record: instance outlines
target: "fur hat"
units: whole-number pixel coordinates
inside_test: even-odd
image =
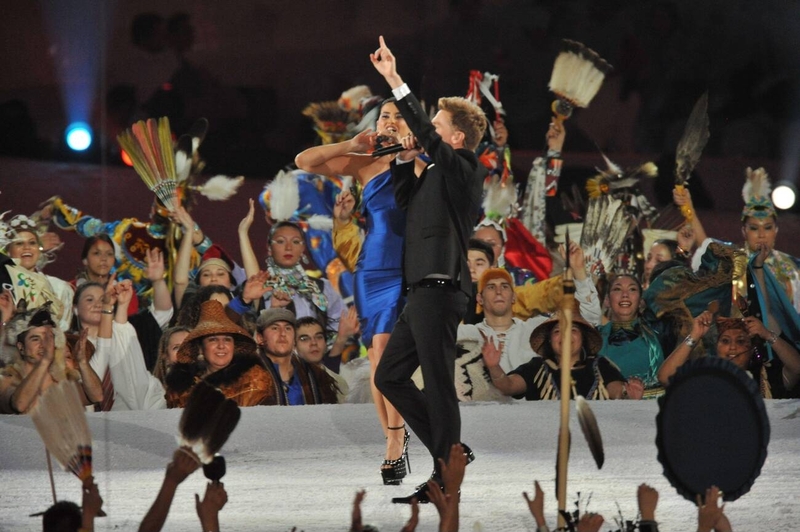
[[[235,355],[241,353],[256,355],[256,344],[247,331],[229,319],[225,312],[223,305],[219,301],[209,300],[201,304],[200,318],[196,327],[185,338],[178,351],[176,359],[178,363],[191,363],[198,360],[202,360],[202,350],[201,341],[204,337],[214,335],[229,335],[234,338],[235,346]]]
[[[283,308],[269,308],[261,311],[256,323],[256,329],[260,332],[276,322],[281,321],[290,323],[293,327],[296,326],[296,318],[294,313],[287,309]]]
[[[63,380],[67,375],[64,351],[66,342],[65,335],[57,325],[52,313],[51,302],[47,301],[44,305],[28,310],[26,301],[21,299],[14,316],[5,327],[5,345],[2,350],[4,362],[12,364],[22,360],[19,352],[13,353],[18,342],[19,336],[32,329],[43,326],[52,326],[54,334],[54,346],[55,352],[53,362],[50,366],[49,373],[57,381]]]
[[[584,346],[589,354],[594,355],[598,354],[602,348],[603,342],[601,335],[594,327],[581,316],[579,302],[575,299],[572,319],[573,325],[577,325],[581,328],[586,345]],[[530,337],[530,344],[532,349],[537,353],[541,354],[543,345],[548,341],[552,330],[558,323],[562,313],[559,310],[553,317],[542,323],[533,330]]]

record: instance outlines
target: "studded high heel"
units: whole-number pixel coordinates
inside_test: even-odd
[[[384,485],[398,485],[402,483],[402,479],[410,472],[410,462],[408,456],[408,447],[410,439],[410,435],[404,425],[399,427],[388,427],[389,430],[404,430],[404,436],[403,449],[400,458],[393,460],[384,460],[381,469],[381,473]]]

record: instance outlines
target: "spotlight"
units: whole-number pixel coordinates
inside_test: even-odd
[[[796,190],[793,184],[782,182],[772,191],[772,200],[774,204],[778,209],[785,210],[792,208],[794,206],[796,199]]]
[[[92,144],[92,131],[89,125],[84,122],[76,122],[69,125],[65,133],[66,142],[70,149],[77,151],[85,151]]]

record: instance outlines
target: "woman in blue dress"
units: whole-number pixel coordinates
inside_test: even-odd
[[[347,267],[355,270],[354,283],[355,302],[361,322],[362,341],[367,348],[371,367],[371,385],[374,402],[387,442],[386,453],[380,470],[384,484],[400,484],[407,471],[407,452],[408,436],[402,417],[374,386],[374,374],[395,322],[403,306],[402,281],[402,256],[405,222],[405,214],[396,206],[391,177],[390,163],[396,155],[371,156],[380,136],[383,143],[394,144],[411,132],[391,97],[382,102],[375,131],[367,130],[344,142],[313,147],[298,154],[294,161],[301,170],[329,176],[338,175],[353,176],[362,188],[361,210],[366,222],[363,241],[359,237],[359,227],[353,220],[355,200],[347,189],[337,199],[334,208],[334,246]],[[417,160],[418,174],[424,169],[424,163]]]

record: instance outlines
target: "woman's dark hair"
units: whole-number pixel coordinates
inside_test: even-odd
[[[195,293],[186,295],[176,320],[176,326],[181,326],[190,328],[194,328],[199,321],[201,308],[202,303],[211,299],[214,294],[222,294],[226,296],[230,299],[234,299],[230,290],[220,285],[208,285],[210,286],[200,287]]]
[[[158,349],[158,354],[153,373],[153,376],[160,380],[163,384],[168,370],[169,362],[169,356],[168,349],[170,340],[173,335],[180,332],[190,332],[191,328],[183,326],[175,326],[167,329],[163,332],[159,340]]]
[[[98,241],[102,241],[110,245],[112,249],[116,250],[113,240],[106,234],[96,234],[86,239],[81,253],[81,260],[86,259],[90,250]]]
[[[306,234],[304,230],[297,224],[293,222],[289,221],[281,221],[276,223],[271,227],[269,235],[269,242],[271,245],[271,241],[275,233],[278,229],[286,227],[290,227],[294,229],[298,232],[305,243],[306,239]]]
[[[470,238],[468,248],[470,250],[474,250],[482,252],[486,255],[490,265],[494,265],[495,259],[493,249],[490,245],[480,240],[474,238]]]
[[[678,243],[676,240],[668,239],[658,239],[653,242],[653,246],[658,244],[663,245],[668,248],[670,253],[673,258],[678,255]]]
[[[560,364],[560,356],[555,351],[551,344],[551,336],[552,332],[555,327],[555,323],[547,332],[545,341],[542,345],[541,351],[539,354],[544,358]],[[588,356],[586,347],[588,343],[585,330],[582,326],[578,325],[578,329],[581,335],[581,354],[580,361],[585,360]]]

